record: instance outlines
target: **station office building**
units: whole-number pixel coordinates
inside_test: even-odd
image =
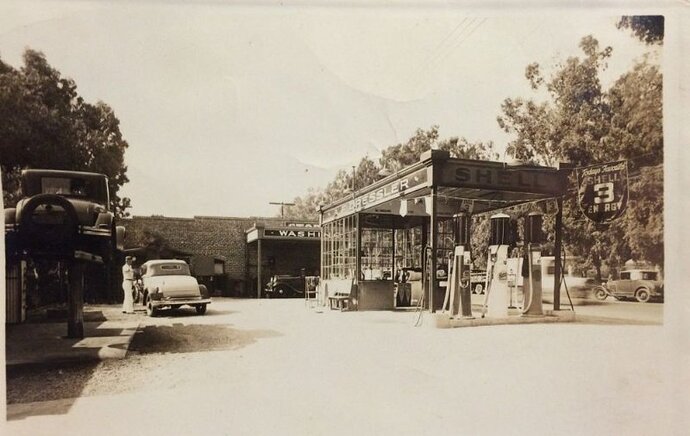
[[[273,275],[281,274],[298,276],[303,268],[306,275],[318,275],[320,256],[320,229],[317,222],[287,220],[282,218],[252,217],[216,217],[196,216],[192,218],[178,218],[159,216],[136,216],[117,222],[126,228],[125,245],[126,254],[136,256],[138,265],[149,259],[162,258],[174,258],[186,260],[190,265],[194,276],[217,296],[256,297],[261,283],[262,289]],[[256,262],[259,255],[262,262]]]

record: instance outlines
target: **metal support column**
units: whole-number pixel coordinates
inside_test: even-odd
[[[562,213],[563,207],[563,199],[561,197],[557,199],[557,204],[558,210],[555,219],[555,242],[554,259],[555,257],[554,283],[553,310],[560,310],[560,288],[562,272],[561,264],[562,252],[561,248],[562,244],[562,221],[563,217]]]
[[[71,261],[69,272],[68,310],[68,326],[67,338],[84,338],[84,325],[83,312],[84,290],[85,263],[79,260]]]
[[[429,262],[427,259],[428,252],[427,248],[428,242],[428,233],[429,229],[427,221],[423,221],[421,228],[421,248],[422,246],[421,254],[422,278],[422,292],[423,308],[425,309],[429,308],[429,301],[427,292],[429,288],[429,283],[428,283],[430,275],[428,270],[428,266]]]
[[[391,230],[392,234],[391,235],[392,239],[391,266],[391,279],[394,283],[397,272],[396,259],[396,232],[394,224]]]
[[[356,255],[355,260],[355,279],[354,283],[359,284],[361,277],[361,236],[362,234],[360,224],[360,214],[356,212],[355,216],[356,236],[355,251]]]
[[[430,210],[430,254],[431,256],[429,278],[429,299],[428,297],[430,313],[435,313],[437,304],[435,296],[437,285],[437,279],[436,275],[437,265],[437,253],[436,253],[438,242],[437,201],[437,189],[434,185],[431,189],[430,199],[431,203]]]
[[[262,240],[257,238],[257,298],[261,298],[262,284]]]

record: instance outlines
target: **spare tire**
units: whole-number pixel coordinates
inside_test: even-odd
[[[53,194],[40,194],[29,199],[23,206],[19,220],[19,237],[23,248],[31,249],[69,250],[73,249],[78,229],[78,217],[72,204],[64,197]],[[60,213],[52,214],[56,218],[52,219],[47,218],[42,220],[40,215],[35,212],[43,206],[48,214],[54,208],[62,209]]]

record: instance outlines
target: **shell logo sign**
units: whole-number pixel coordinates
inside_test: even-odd
[[[628,199],[628,178],[627,161],[616,162],[580,168],[577,172],[578,180],[578,203],[585,216],[596,223],[608,223],[620,217],[626,208]]]

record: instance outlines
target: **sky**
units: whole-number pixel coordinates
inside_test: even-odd
[[[90,102],[103,101],[110,105],[121,122],[120,128],[129,145],[125,157],[130,182],[123,187],[120,194],[132,198],[132,215],[199,216],[275,216],[280,210],[268,202],[290,201],[312,188],[324,187],[340,169],[348,169],[365,156],[377,159],[382,149],[407,140],[418,129],[439,125],[441,138],[457,136],[473,141],[493,141],[499,154],[511,138],[495,122],[504,98],[535,96],[523,74],[528,63],[538,62],[547,73],[569,56],[581,54],[577,44],[584,35],[593,34],[602,46],[611,45],[614,51],[602,80],[607,87],[650,49],[615,26],[617,14],[607,11],[514,8],[496,11],[455,7],[440,3],[425,8],[415,3],[387,7],[306,5],[262,3],[259,7],[219,1],[207,2],[7,1],[0,4],[0,59],[18,68],[25,47],[43,52],[52,66],[76,81],[80,95]]]

